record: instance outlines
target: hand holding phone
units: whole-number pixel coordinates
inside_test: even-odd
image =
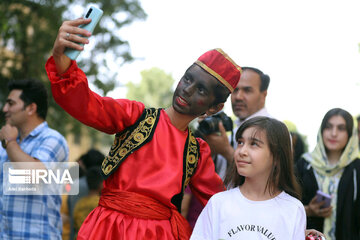
[[[323,191],[318,190],[316,194],[316,202],[319,202],[324,201],[324,204],[319,208],[325,208],[330,207],[331,201],[331,196],[327,194],[322,192]]]
[[[91,22],[87,24],[83,25],[78,26],[92,33],[95,27],[99,21],[103,13],[104,12],[100,9],[94,6],[91,6],[86,13],[84,17],[84,19],[90,18],[91,20]],[[67,48],[64,53],[67,56],[71,59],[74,60],[77,58],[80,53],[80,51],[78,50]],[[83,47],[83,44],[79,44],[82,45]]]

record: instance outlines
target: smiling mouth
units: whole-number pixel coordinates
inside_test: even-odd
[[[250,164],[250,162],[244,161],[240,161],[242,160],[238,161],[237,160],[237,164],[244,165]]]
[[[180,96],[176,98],[177,103],[182,106],[186,106],[189,104],[185,101],[187,100],[185,100],[181,97]]]

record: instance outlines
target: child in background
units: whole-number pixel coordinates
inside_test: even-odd
[[[225,179],[225,185],[235,188],[214,195],[207,204],[197,220],[194,230],[190,239],[217,239],[262,239],[266,240],[273,239],[288,239],[301,240],[305,239],[306,216],[304,208],[300,200],[300,188],[295,178],[293,164],[293,155],[291,149],[290,135],[285,124],[277,120],[264,117],[255,117],[243,123],[235,134],[238,146],[234,154],[234,161]]]

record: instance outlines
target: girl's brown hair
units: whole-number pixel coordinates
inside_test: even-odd
[[[272,196],[275,193],[277,189],[281,190],[298,199],[301,199],[301,189],[294,173],[294,166],[291,141],[291,136],[285,124],[275,119],[264,117],[254,117],[244,122],[239,128],[236,133],[236,142],[241,138],[243,133],[247,128],[254,127],[258,131],[264,131],[266,137],[268,142],[270,151],[273,157],[273,164],[271,172],[267,182],[266,188]],[[241,185],[245,182],[245,177],[238,174],[235,162],[233,161],[225,178],[225,185],[229,187],[236,187]]]

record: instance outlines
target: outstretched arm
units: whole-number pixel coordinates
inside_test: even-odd
[[[53,97],[58,104],[67,112],[72,116],[86,125],[109,134],[113,134],[121,131],[125,128],[132,125],[142,113],[144,109],[144,104],[124,99],[115,99],[108,97],[103,97],[89,89],[87,78],[84,72],[77,66],[76,61],[73,61],[64,54],[65,48],[70,48],[78,50],[84,49],[79,43],[85,44],[89,42],[86,37],[91,36],[90,32],[79,27],[78,25],[90,23],[90,19],[80,19],[65,21],[61,26],[54,44],[53,51],[53,56],[49,58],[45,66],[49,80],[50,80]],[[81,37],[76,34],[81,34]]]

